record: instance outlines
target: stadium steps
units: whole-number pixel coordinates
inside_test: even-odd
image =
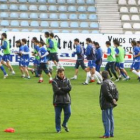
[[[119,7],[118,8],[117,0],[105,0],[107,1],[101,0],[96,0],[96,4],[97,12],[98,19],[100,32],[103,34],[107,34],[112,33],[121,34],[123,33],[122,24],[120,19],[120,15],[118,11]]]

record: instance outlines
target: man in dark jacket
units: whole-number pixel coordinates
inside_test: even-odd
[[[101,86],[100,95],[100,105],[102,112],[102,119],[105,131],[105,134],[100,138],[105,138],[114,137],[114,126],[113,109],[116,105],[117,107],[118,95],[118,91],[115,85],[112,81],[108,79],[108,72],[106,71],[104,71],[102,72],[103,82]]]
[[[71,98],[69,93],[71,90],[71,85],[69,79],[66,78],[64,74],[64,69],[60,68],[62,69],[58,69],[57,74],[58,75],[54,78],[52,83],[54,95],[53,96],[53,102],[55,109],[55,121],[56,129],[57,133],[60,133],[61,131],[61,113],[63,109],[64,112],[64,120],[62,124],[63,129],[64,128],[66,132],[69,132],[69,130],[67,126],[67,123],[71,115]]]

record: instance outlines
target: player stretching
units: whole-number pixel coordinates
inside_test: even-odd
[[[11,54],[10,49],[10,44],[8,40],[7,39],[7,34],[6,33],[2,33],[1,37],[2,39],[2,46],[1,47],[3,50],[4,55],[3,55],[1,63],[8,67],[14,76],[15,73],[10,63],[10,52]]]
[[[79,66],[81,66],[84,71],[85,69],[85,72],[87,72],[86,65],[85,67],[84,60],[84,50],[82,46],[80,44],[79,39],[76,38],[74,41],[74,45],[76,46],[76,52],[73,53],[74,56],[76,53],[77,57],[77,60],[75,66],[75,73],[74,77],[71,78],[71,80],[76,80],[77,78],[78,73],[79,69]]]
[[[8,77],[8,75],[5,70],[1,62],[2,61],[2,57],[3,55],[1,47],[0,48],[0,68],[2,71],[4,75],[4,79]]]
[[[47,63],[46,65],[47,61],[48,61],[46,56],[49,54],[45,47],[44,48],[45,43],[42,41],[40,42],[39,43],[40,48],[38,53],[40,58],[40,62],[38,70],[38,73],[40,78],[38,82],[38,83],[42,83],[43,82],[42,71],[43,70],[49,77],[49,83],[52,83],[52,77],[47,67]]]
[[[137,45],[135,41],[132,41],[131,44],[133,48],[133,62],[131,66],[131,71],[138,76],[139,82],[140,80],[140,50],[138,46],[135,45]]]
[[[116,65],[117,69],[118,69],[124,78],[123,80],[129,80],[130,78],[127,73],[125,69],[124,68],[125,55],[125,51],[123,47],[121,47],[119,41],[115,40],[113,41],[115,48],[116,46],[115,52],[116,50],[116,60],[117,64]]]

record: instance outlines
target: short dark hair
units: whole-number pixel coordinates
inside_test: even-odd
[[[23,37],[22,42],[24,42],[26,45],[27,41],[25,38],[24,38]]]
[[[34,37],[31,39],[36,41],[37,39],[37,37]]]
[[[49,32],[45,32],[45,35],[49,36],[51,34]]]
[[[137,44],[135,40],[132,40],[131,42],[135,47],[136,45]]]
[[[75,41],[73,42],[78,42],[79,44],[79,39],[77,38],[73,40]]]
[[[6,39],[7,38],[7,34],[6,33],[2,33],[2,37],[3,35]]]
[[[113,43],[118,46],[120,45],[120,42],[118,40],[114,40]]]
[[[53,37],[54,37],[54,33],[50,33],[50,36]]]
[[[37,40],[35,40],[35,43],[39,43],[39,41]]]
[[[57,74],[61,73],[65,71],[63,68],[59,68],[57,71]]]
[[[140,41],[137,41],[137,44],[140,44]]]
[[[40,41],[39,43],[43,46],[45,45],[44,41]]]
[[[111,42],[110,41],[106,41],[106,45],[107,45],[111,46]]]
[[[99,46],[99,43],[98,42],[94,42],[95,45],[98,46]]]
[[[16,43],[20,43],[21,45],[21,40],[17,40]]]
[[[109,76],[108,71],[103,71],[102,74],[103,79],[108,79]]]
[[[92,42],[91,38],[87,38],[86,41],[90,43],[92,43]]]

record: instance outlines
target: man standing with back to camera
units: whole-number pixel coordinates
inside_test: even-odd
[[[118,95],[118,91],[115,85],[109,78],[108,72],[106,71],[104,71],[102,72],[103,82],[101,86],[99,101],[100,99],[100,105],[102,112],[102,119],[104,127],[105,132],[103,136],[99,138],[105,138],[114,137],[114,124],[113,109],[116,105],[117,107]]]
[[[69,132],[69,130],[67,126],[68,121],[71,115],[71,101],[70,92],[72,87],[71,86],[69,79],[66,78],[64,73],[64,69],[60,68],[57,71],[57,75],[53,80],[52,84],[53,90],[53,103],[55,110],[55,124],[57,133],[60,133],[61,131],[61,113],[63,109],[64,113],[64,120],[62,124],[62,127],[66,130],[64,131]]]

